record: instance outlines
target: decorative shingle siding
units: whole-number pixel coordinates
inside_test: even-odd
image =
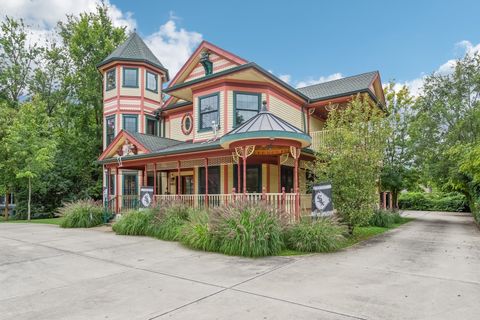
[[[213,63],[213,73],[214,73],[238,66],[238,64],[222,57],[214,53],[210,53],[210,59]],[[194,69],[192,71],[186,78],[184,81],[185,82],[200,78],[206,75],[203,67],[199,62]]]

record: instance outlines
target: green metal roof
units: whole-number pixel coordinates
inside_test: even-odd
[[[228,148],[231,143],[237,141],[264,138],[275,139],[280,138],[297,141],[301,143],[303,147],[309,146],[311,143],[311,137],[303,131],[277,116],[266,110],[266,102],[263,102],[262,110],[259,113],[225,135],[220,139],[220,143],[224,148]]]
[[[115,61],[129,61],[144,62],[160,69],[166,72],[167,79],[168,81],[168,71],[162,64],[158,59],[152,52],[141,38],[136,32],[132,32],[129,37],[101,62],[98,65],[98,67],[102,66],[110,62]]]
[[[307,96],[312,100],[319,100],[364,91],[368,90],[370,85],[375,78],[378,74],[378,71],[370,72],[348,77],[317,84],[301,88],[297,88],[298,91]]]
[[[133,136],[136,140],[152,152],[157,152],[155,151],[163,150],[168,148],[179,144],[183,144],[183,142],[178,140],[171,139],[145,134],[134,132],[127,131],[129,135]]]

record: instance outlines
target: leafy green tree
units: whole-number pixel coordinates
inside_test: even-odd
[[[338,108],[330,112],[325,127],[328,132],[328,142],[325,148],[318,151],[315,171],[318,181],[332,181],[334,205],[343,220],[350,226],[351,231],[355,226],[367,224],[378,203],[378,185],[381,167],[384,154],[385,140],[389,132],[388,124],[385,120],[385,113],[366,96],[358,96],[350,102],[346,108]]]
[[[22,96],[27,94],[28,83],[32,74],[32,69],[36,58],[40,51],[36,44],[29,45],[27,41],[27,35],[26,28],[22,20],[16,20],[7,16],[5,21],[0,24],[0,99],[4,100],[12,107],[17,108],[19,107]]]
[[[401,190],[407,187],[410,180],[408,176],[413,174],[412,163],[412,156],[409,148],[410,140],[408,133],[409,126],[412,116],[412,110],[415,99],[410,95],[408,87],[404,86],[396,92],[394,83],[389,83],[384,90],[388,115],[387,120],[391,129],[390,134],[386,140],[385,157],[383,163],[381,178],[381,185],[383,190],[392,192],[393,203],[396,204],[398,199],[398,195]]]
[[[480,140],[480,54],[469,55],[457,61],[453,74],[433,74],[426,79],[423,89],[423,94],[418,98],[414,108],[415,116],[408,133],[412,138],[415,164],[431,184],[444,191],[455,191],[463,193],[469,201],[471,207],[475,207],[475,202],[479,195],[479,187],[475,172],[475,157]]]
[[[6,199],[5,208],[4,213],[5,219],[8,219],[9,203],[9,198],[10,194],[13,190],[15,185],[15,177],[11,164],[10,166],[13,156],[7,148],[7,135],[8,131],[11,126],[16,115],[16,110],[10,107],[4,102],[0,102],[0,172],[0,196],[5,195]]]
[[[9,163],[16,178],[23,182],[28,186],[28,221],[31,217],[31,203],[32,185],[42,173],[52,167],[56,148],[56,141],[52,130],[52,126],[44,111],[44,104],[36,100],[23,104],[12,124],[7,130],[6,145],[7,152],[12,155]]]

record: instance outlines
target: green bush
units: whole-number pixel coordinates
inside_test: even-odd
[[[136,210],[132,210],[125,213],[119,219],[112,227],[113,231],[118,234],[125,235],[137,235],[141,236],[143,235],[147,235],[147,230],[150,226],[154,217],[154,212],[151,210],[146,210],[140,211]]]
[[[146,235],[164,240],[172,241],[179,240],[182,228],[188,221],[190,215],[194,214],[194,210],[190,207],[181,203],[169,202],[171,203],[162,203],[157,208],[153,219],[146,231]]]
[[[279,217],[279,213],[274,210],[258,204],[236,204],[236,205],[221,207],[213,209],[211,215],[211,223],[214,240],[218,251],[225,254],[252,257],[275,255],[279,253],[283,248],[282,233],[282,228]]]
[[[399,201],[399,205],[400,209],[412,210],[435,211],[442,211],[457,212],[468,211],[468,207],[466,199],[464,195],[456,193],[434,193],[412,192],[408,192],[400,194]]]
[[[309,218],[301,221],[301,222],[288,226],[285,231],[284,237],[287,248],[293,250],[304,252],[330,252],[339,249],[345,239],[344,235],[346,231],[346,227],[339,224],[334,220],[326,218],[321,218],[317,220],[312,220]]]
[[[370,219],[369,224],[371,226],[381,227],[388,228],[393,226],[396,222],[396,218],[394,214],[394,213],[383,210],[376,210]],[[397,213],[398,217],[400,217],[401,216]]]
[[[79,200],[74,202],[68,203],[59,209],[58,214],[64,217],[63,222],[59,225],[63,228],[88,228],[100,225],[103,223],[104,213],[104,209],[102,205],[92,200]]]
[[[181,231],[180,236],[180,240],[182,244],[189,247],[200,250],[207,251],[218,251],[218,247],[216,244],[215,238],[213,235],[209,221],[209,216],[207,212],[199,212],[199,213],[192,215],[189,222],[184,225]]]

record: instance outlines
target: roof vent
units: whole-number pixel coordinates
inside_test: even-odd
[[[209,75],[213,73],[213,64],[210,60],[209,58],[210,52],[207,50],[206,50],[201,53],[201,55],[200,62],[204,68],[205,70],[205,75]]]

